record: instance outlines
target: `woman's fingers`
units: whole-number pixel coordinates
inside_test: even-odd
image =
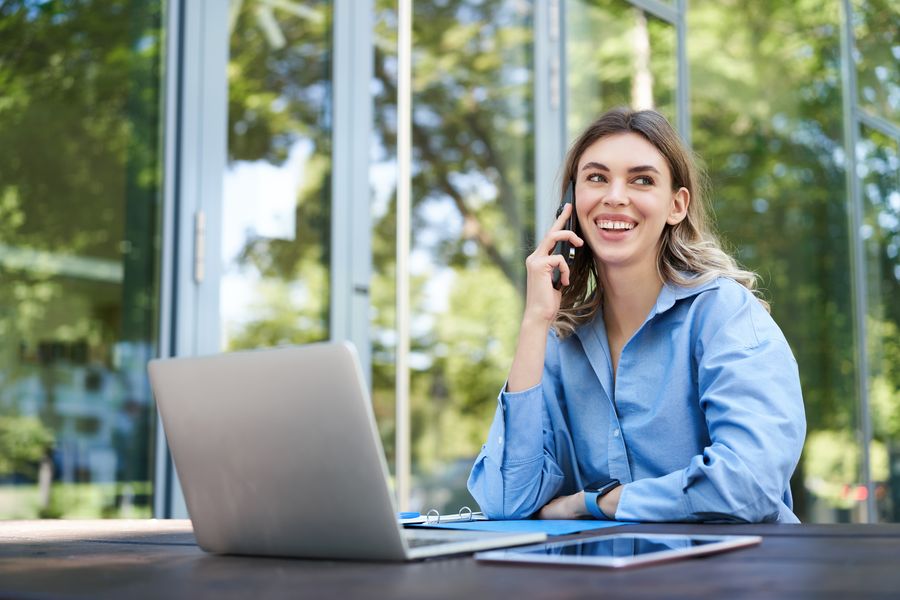
[[[535,254],[542,255],[550,255],[557,243],[561,241],[567,241],[575,247],[580,247],[585,243],[574,231],[562,229],[563,230],[551,230],[540,243],[535,250]]]
[[[541,255],[534,253],[526,259],[526,266],[527,270],[542,275],[551,276],[554,269],[560,269],[561,281],[564,286],[569,285],[569,277],[570,271],[569,266],[564,257],[557,254]]]
[[[572,231],[564,228],[567,223],[570,214],[572,210],[572,205],[568,203],[563,206],[563,210],[551,226],[551,228],[537,247],[535,253],[550,254],[557,241],[568,241],[577,247],[581,246],[584,242]]]

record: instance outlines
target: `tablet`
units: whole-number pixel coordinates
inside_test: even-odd
[[[474,555],[478,561],[532,563],[617,568],[637,566],[695,556],[717,553],[760,544],[763,538],[757,536],[653,534],[616,534],[480,552]]]

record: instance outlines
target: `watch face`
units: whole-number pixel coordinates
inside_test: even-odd
[[[615,479],[606,479],[594,482],[586,486],[585,491],[591,492],[604,493],[612,489],[621,483]]]

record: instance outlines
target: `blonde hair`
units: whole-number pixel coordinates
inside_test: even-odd
[[[635,133],[650,142],[664,157],[671,171],[673,192],[683,187],[689,191],[691,197],[686,218],[674,225],[666,224],[661,236],[657,258],[657,271],[663,281],[683,286],[698,286],[720,277],[731,278],[753,292],[768,311],[768,304],[756,290],[757,274],[741,268],[733,258],[724,251],[710,221],[704,193],[706,186],[705,174],[696,166],[692,156],[665,117],[653,110],[632,111],[626,108],[617,108],[606,113],[586,128],[571,146],[565,161],[562,174],[561,199],[570,180],[575,180],[579,160],[585,151],[598,140],[609,135]],[[588,251],[577,252],[570,276],[570,285],[564,288],[554,327],[560,337],[571,335],[578,326],[594,319],[602,303],[602,291],[593,254]],[[580,234],[580,225],[576,225],[576,233]]]

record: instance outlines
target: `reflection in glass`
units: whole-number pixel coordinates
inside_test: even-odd
[[[674,26],[624,2],[613,0],[566,0],[566,56],[569,93],[567,123],[569,138],[575,137],[585,126],[607,110],[621,105],[638,109],[653,108],[665,115],[673,123],[677,122],[675,101],[677,80],[676,32]]]
[[[794,2],[770,3],[764,12],[753,3],[722,3],[712,0],[691,1],[688,26],[694,149],[707,165],[712,182],[712,201],[720,230],[742,263],[762,276],[761,287],[772,304],[772,314],[784,332],[799,363],[808,427],[807,443],[792,485],[796,512],[802,520],[825,522],[864,519],[865,498],[859,497],[861,451],[858,430],[853,325],[840,74],[840,15],[838,3],[826,4],[814,11]]]
[[[411,266],[412,287],[411,400],[413,494],[411,508],[437,508],[443,512],[474,504],[464,485],[494,409],[496,397],[512,358],[524,292],[524,259],[532,242],[533,218],[532,16],[530,3],[513,0],[415,1],[413,9],[413,220]],[[386,145],[394,142],[390,111],[379,108],[381,115],[376,121]],[[376,72],[386,75],[379,83],[388,90],[394,85],[389,76],[394,60],[382,54],[384,65],[376,61]],[[374,270],[388,274],[392,268],[392,258],[381,263],[376,252]],[[375,373],[376,396],[389,396],[393,390],[377,388],[384,379]],[[379,229],[374,236],[378,237],[392,234]],[[390,210],[383,218],[392,222]]]
[[[857,82],[860,105],[875,115],[892,121],[896,124],[900,124],[900,4],[895,0],[853,0],[852,4],[854,32],[856,47]]]
[[[721,540],[695,538],[675,539],[644,537],[621,535],[615,535],[593,540],[589,540],[574,542],[552,543],[546,544],[527,551],[527,553],[610,558],[626,558],[717,543]]]
[[[375,54],[372,87],[374,110],[373,144],[369,176],[373,191],[371,213],[372,225],[372,272],[370,282],[370,317],[372,376],[372,403],[388,466],[392,474],[396,471],[396,413],[395,392],[397,333],[396,308],[396,203],[397,169],[396,142],[398,16],[396,0],[376,0],[376,8],[374,34]]]
[[[868,304],[867,310],[868,374],[869,403],[873,430],[873,441],[870,450],[871,471],[879,520],[900,521],[900,301],[900,174],[900,149],[898,141],[862,126],[857,152],[862,193],[863,221],[860,232],[865,243]]]
[[[326,1],[276,4],[253,0],[232,3],[229,65],[228,168],[225,174],[222,243],[221,322],[222,348],[228,350],[317,341],[328,338],[331,146],[331,3]]]
[[[0,519],[48,517],[148,517],[151,504],[151,445],[154,410],[145,371],[146,361],[157,354],[160,155],[161,3],[109,0],[102,2],[5,2],[0,16],[0,164]]]

